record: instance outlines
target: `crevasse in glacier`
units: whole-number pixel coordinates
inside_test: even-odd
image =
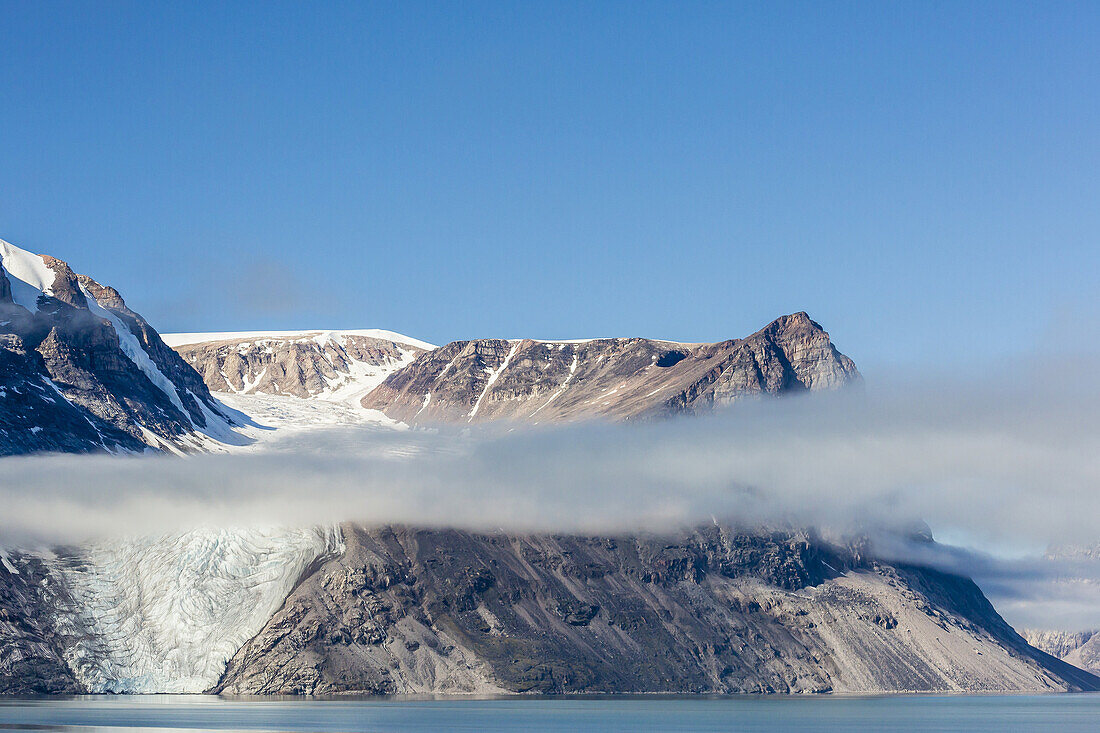
[[[217,683],[229,658],[273,616],[306,569],[318,559],[343,552],[343,543],[338,527],[300,529],[202,529],[174,535],[97,543],[56,558],[54,567],[73,599],[75,607],[58,615],[59,631],[73,640],[65,654],[70,667],[91,692],[134,693],[198,693]]]

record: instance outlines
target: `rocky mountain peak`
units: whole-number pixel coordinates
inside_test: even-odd
[[[77,280],[80,286],[91,294],[101,306],[108,308],[128,310],[123,299],[117,290],[112,287],[102,285],[86,275],[77,275]]]
[[[202,375],[211,390],[240,394],[266,394],[327,399],[336,396],[404,423],[477,422],[500,419],[539,422],[585,419],[634,419],[708,411],[750,396],[838,388],[861,379],[855,364],[834,347],[827,332],[804,312],[782,316],[748,337],[715,343],[682,343],[633,337],[561,341],[529,339],[466,339],[436,347],[389,332],[273,332],[169,335],[170,344]]]
[[[67,263],[53,256],[35,254],[0,240],[0,269],[4,274],[0,301],[6,304],[0,323],[0,333],[14,337],[0,343],[0,392],[21,395],[0,403],[0,454],[50,450],[83,451],[96,450],[141,452],[147,449],[186,450],[198,447],[214,433],[226,439],[231,432],[231,421],[197,374],[161,338],[139,315],[128,309],[117,292],[73,271]]]
[[[78,309],[88,309],[88,301],[81,290],[77,276],[66,262],[48,255],[41,255],[42,260],[46,267],[54,272],[54,279],[48,295],[51,298]]]
[[[539,422],[590,418],[631,419],[710,410],[748,396],[836,388],[861,379],[854,363],[835,348],[826,332],[803,311],[779,318],[749,337],[710,344],[688,344],[640,338],[621,338],[555,342],[523,340],[482,339],[453,342],[418,357],[413,363],[391,375],[362,401],[364,407],[380,410],[393,419],[411,423],[472,422],[499,419]]]

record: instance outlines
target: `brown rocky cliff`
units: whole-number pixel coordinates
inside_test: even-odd
[[[712,344],[680,344],[636,338],[605,339],[565,343],[493,340],[457,341],[421,355],[413,363],[391,375],[362,401],[365,406],[407,423],[476,422],[498,419],[539,422],[592,418],[623,419],[711,410],[745,397],[837,388],[861,380],[855,364],[835,348],[826,332],[804,312],[781,317],[749,337]]]
[[[77,309],[88,309],[87,300],[79,286],[78,276],[72,270],[66,262],[44,254],[41,260],[55,273],[55,278],[50,290],[50,298]]]

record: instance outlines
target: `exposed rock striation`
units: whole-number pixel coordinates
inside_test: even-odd
[[[295,694],[467,692],[746,692],[1056,690],[1096,689],[1100,680],[1031,647],[1005,623],[971,581],[932,570],[881,564],[866,556],[866,547],[832,545],[810,534],[793,532],[742,533],[717,526],[669,537],[522,536],[389,527],[372,529],[344,526],[345,554],[324,564],[300,583],[264,629],[233,656],[216,691],[237,694]]]
[[[1071,632],[1028,629],[1023,634],[1029,644],[1070,664],[1096,674],[1100,674],[1100,631],[1094,630],[1079,632]]]
[[[0,552],[0,694],[213,690],[230,694],[715,692],[1047,691],[1099,689],[1100,679],[1031,647],[1005,623],[971,581],[931,569],[880,563],[864,541],[834,543],[801,531],[742,531],[716,525],[664,536],[587,536],[531,535],[345,525],[339,531],[270,533],[241,530],[201,530],[172,537],[42,553]]]
[[[114,290],[72,270],[67,264],[53,257],[35,255],[0,240],[0,455],[48,451],[78,452],[159,449],[188,450],[202,444],[200,433],[224,439],[230,434],[232,421],[213,397],[202,380]]]
[[[475,422],[504,419],[535,423],[586,418],[625,419],[707,411],[747,397],[836,388],[860,379],[854,363],[833,346],[827,333],[804,312],[781,317],[748,338],[712,344],[684,344],[636,338],[602,339],[578,342],[560,342],[489,340],[457,341],[420,355],[414,362],[390,375],[363,399],[363,405],[406,423]]]
[[[183,358],[198,372],[211,390],[241,394],[261,393],[309,398],[334,399],[358,404],[360,399],[390,374],[408,364],[431,347],[416,340],[382,331],[306,331],[293,333],[213,334],[169,335],[165,337]]]
[[[0,693],[18,695],[43,694],[71,694],[85,691],[63,657],[69,641],[55,627],[53,620],[60,610],[72,607],[72,602],[57,585],[51,585],[49,570],[39,558],[12,557],[0,549]]]

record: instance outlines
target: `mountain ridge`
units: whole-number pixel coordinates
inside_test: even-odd
[[[240,694],[738,693],[1072,691],[1100,689],[1100,679],[1028,645],[994,610],[972,580],[928,568],[880,561],[866,540],[826,541],[811,530],[750,530],[719,523],[678,532],[602,535],[528,534],[347,523],[328,529],[264,532],[222,529],[43,551],[0,552],[0,693],[197,692]]]
[[[234,418],[215,400],[201,379],[140,315],[129,309],[117,291],[73,270],[64,262],[48,255],[37,255],[0,240],[0,393],[16,396],[0,403],[0,455],[44,451],[85,452],[142,452],[149,448],[174,452],[200,449],[211,441],[235,443]]]
[[[1003,621],[972,581],[929,569],[879,563],[867,545],[836,545],[803,531],[743,531],[720,524],[669,535],[602,536],[483,533],[395,526],[369,527],[344,524],[345,551],[305,577],[267,626],[233,656],[214,692],[235,694],[572,693],[723,693],[878,692],[1098,689],[1100,679],[1031,648]]]
[[[502,419],[533,422],[584,419],[631,419],[710,411],[749,397],[838,388],[862,381],[854,362],[838,351],[823,328],[802,311],[776,319],[749,337],[713,343],[693,343],[637,338],[543,340],[529,339],[478,339],[454,341],[432,348],[414,339],[385,331],[309,331],[170,334],[168,340],[214,391],[329,398],[337,383],[349,394],[358,380],[361,406],[408,425]]]
[[[856,364],[837,350],[824,330],[803,311],[776,319],[749,337],[708,344],[690,344],[635,338],[596,339],[588,341],[545,342],[528,339],[513,341],[486,339],[453,342],[420,356],[414,363],[392,374],[364,398],[362,405],[408,424],[439,422],[478,422],[495,419],[542,421],[595,418],[626,419],[708,411],[747,397],[840,387],[861,380]]]
[[[616,536],[481,533],[432,528],[357,525],[259,533],[254,529],[194,530],[175,535],[38,551],[0,549],[0,693],[211,691],[232,693],[567,692],[847,692],[1098,689],[1100,679],[1031,647],[1005,623],[971,581],[930,569],[879,562],[867,546],[826,542],[809,530],[736,529],[715,524],[677,534]],[[249,394],[270,403],[270,416],[291,414],[287,400],[355,426],[368,409],[405,424],[651,419],[727,408],[743,400],[846,387],[862,381],[856,365],[804,311],[782,316],[748,337],[700,345],[636,338],[537,340],[472,339],[438,346],[375,329],[160,335],[113,290],[48,256],[0,243],[0,455],[39,452],[189,452],[241,445],[244,420],[216,399],[219,388],[247,407]]]

